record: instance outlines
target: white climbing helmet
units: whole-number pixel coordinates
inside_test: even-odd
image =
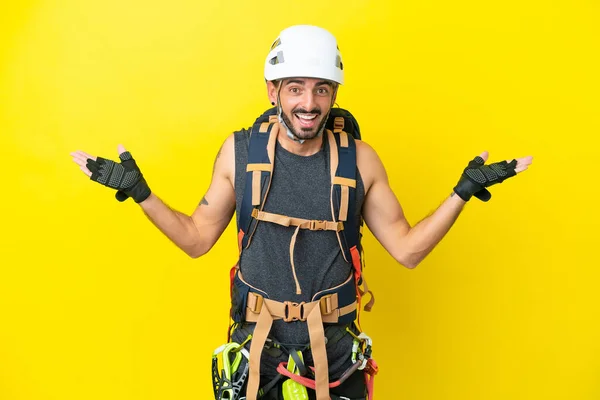
[[[283,30],[273,44],[265,62],[265,80],[270,81],[284,78],[299,77],[316,78],[328,80],[342,84],[344,80],[343,66],[340,52],[335,37],[325,29],[316,26],[304,25],[296,25]]]

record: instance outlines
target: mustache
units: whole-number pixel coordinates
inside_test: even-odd
[[[302,108],[296,108],[298,109],[293,109],[292,112],[294,114],[299,113],[310,114],[314,114],[321,115],[321,111],[320,108],[315,108],[310,111],[308,111]]]

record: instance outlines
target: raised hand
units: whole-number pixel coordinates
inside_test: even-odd
[[[126,151],[123,145],[119,145],[118,148],[120,163],[105,158],[92,156],[82,151],[78,151],[71,153],[73,160],[90,179],[103,185],[117,190],[115,197],[120,201],[124,201],[129,197],[133,198],[136,203],[139,203],[150,197],[151,191],[134,159],[128,151]]]
[[[462,200],[467,201],[473,196],[485,202],[491,198],[491,193],[485,188],[495,184],[500,183],[518,173],[525,171],[532,162],[533,158],[532,156],[498,162],[486,165],[489,153],[486,151],[469,162],[456,186],[454,187],[454,191]]]

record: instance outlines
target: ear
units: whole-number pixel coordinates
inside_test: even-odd
[[[267,81],[267,91],[269,102],[272,104],[277,104],[277,97],[278,83],[275,81]]]

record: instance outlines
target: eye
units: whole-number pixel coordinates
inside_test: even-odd
[[[325,95],[329,93],[328,92],[327,88],[319,88],[318,90],[317,88],[317,93],[321,95]]]
[[[291,93],[292,93],[296,94],[300,92],[300,89],[297,87],[293,87],[289,89]]]

